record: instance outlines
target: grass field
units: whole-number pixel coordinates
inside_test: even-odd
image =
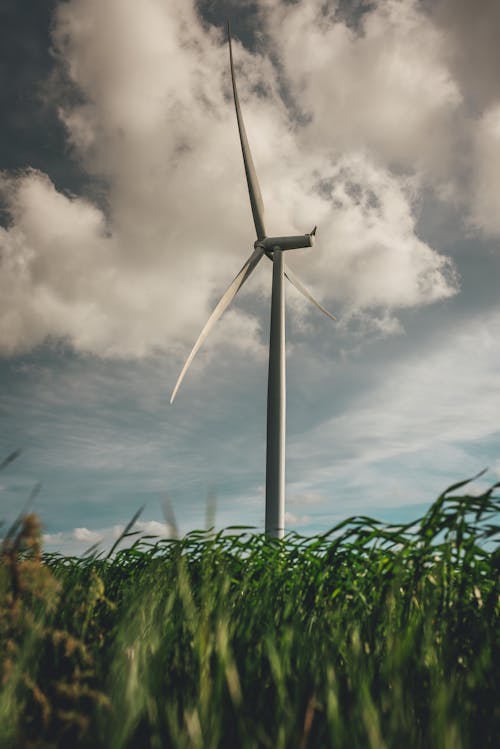
[[[13,747],[177,747],[250,747],[419,748],[497,747],[500,734],[500,664],[498,515],[500,504],[494,488],[480,496],[467,495],[464,482],[443,493],[418,523],[390,527],[365,517],[348,519],[323,536],[308,538],[290,535],[282,543],[236,529],[218,533],[193,532],[181,540],[136,538],[134,545],[107,558],[94,554],[81,559],[42,554],[38,518],[28,514],[4,537],[0,568],[0,747]]]

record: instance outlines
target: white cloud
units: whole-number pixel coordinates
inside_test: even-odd
[[[135,528],[143,533],[148,534],[154,535],[160,537],[165,537],[169,538],[172,534],[171,529],[169,525],[158,521],[153,520],[151,521],[137,521]]]
[[[375,164],[366,154],[353,153],[324,168],[320,185],[326,196],[320,208],[318,222],[320,231],[315,249],[307,259],[308,274],[314,278],[324,294],[342,302],[352,309],[361,310],[377,305],[387,308],[394,308],[426,304],[451,295],[456,292],[456,280],[452,263],[419,239],[415,232],[415,218],[412,208],[412,183]],[[296,264],[300,264],[301,258],[297,257]]]
[[[289,494],[287,498],[287,504],[291,506],[303,506],[318,505],[323,503],[327,500],[327,496],[321,492],[308,490],[306,489],[300,490],[298,486],[295,486],[293,490]]]
[[[97,543],[103,540],[104,537],[103,534],[97,531],[90,530],[84,527],[75,528],[73,532],[73,538],[78,541],[84,541],[90,543]]]
[[[466,0],[438,0],[429,4],[415,0],[377,0],[364,10],[355,30],[339,17],[337,3],[326,4],[320,0],[292,4],[273,0],[260,0],[268,34],[281,64],[280,70],[292,100],[309,122],[297,132],[302,148],[310,160],[315,153],[325,159],[366,149],[372,159],[397,172],[420,175],[423,187],[431,188],[443,206],[459,207],[465,217],[469,214],[474,226],[488,235],[498,235],[498,126],[498,86],[496,73],[500,59],[497,32],[500,6],[493,0],[471,3]]]
[[[44,544],[53,545],[51,544],[57,545],[64,541],[66,535],[62,532],[56,532],[54,533],[46,533],[42,534],[42,540]]]
[[[106,325],[106,308],[110,309],[110,298],[115,297],[117,302],[124,291],[115,290],[112,269],[116,246],[113,240],[106,237],[104,217],[98,209],[83,199],[68,197],[57,192],[48,178],[37,172],[30,171],[20,177],[12,178],[4,176],[0,185],[13,221],[8,229],[0,229],[2,273],[0,277],[0,307],[2,320],[0,346],[3,351],[9,353],[37,345],[50,335],[63,338],[68,337],[79,348],[85,348],[85,340],[92,339],[97,350]],[[130,302],[128,294],[125,298],[127,306]]]
[[[90,529],[86,527],[76,527],[72,530],[52,533],[44,533],[42,538],[45,550],[50,551],[57,549],[60,553],[69,554],[83,554],[91,545],[98,544],[98,549],[107,553],[114,543],[122,534],[125,528],[125,524],[116,524],[111,526],[95,529]],[[120,542],[119,549],[129,546],[136,541],[138,537],[146,535],[156,536],[160,538],[172,538],[172,530],[164,523],[154,520],[143,521],[137,520],[130,532],[138,532],[139,535],[134,535],[124,539]]]
[[[299,516],[289,512],[285,512],[285,522],[287,526],[293,526],[306,525],[310,523],[311,519],[308,515]]]
[[[337,153],[368,148],[389,164],[395,163],[411,172],[418,166],[434,171],[449,164],[452,157],[455,131],[452,127],[456,111],[461,101],[460,91],[448,69],[443,51],[443,35],[423,12],[417,0],[379,0],[363,15],[360,29],[355,31],[338,18],[336,4],[326,4],[320,0],[292,4],[270,0],[261,0],[268,23],[268,29],[296,104],[311,121],[301,134],[308,151],[328,147]]]
[[[227,48],[220,31],[201,25],[193,1],[72,0],[57,7],[52,34],[57,57],[81,103],[62,101],[59,111],[71,146],[85,169],[106,183],[106,211],[81,198],[60,194],[45,175],[31,171],[17,177],[4,176],[0,188],[12,221],[1,233],[0,351],[7,354],[28,350],[50,337],[67,340],[76,350],[108,357],[143,357],[158,349],[176,351],[192,342],[216,300],[248,255],[253,235],[229,85]],[[456,292],[451,263],[416,235],[415,214],[420,184],[392,170],[393,160],[408,168],[446,158],[442,138],[461,99],[440,58],[439,35],[411,1],[391,2],[378,4],[365,16],[364,33],[358,36],[337,21],[318,24],[319,2],[290,6],[274,2],[268,30],[285,75],[313,120],[303,126],[294,121],[278,93],[279,74],[266,55],[251,54],[234,41],[242,105],[266,203],[269,233],[301,232],[319,224],[316,250],[294,256],[289,263],[304,267],[303,277],[322,297],[343,303],[351,314],[363,310],[378,320],[377,335],[399,331],[392,309],[434,302]],[[257,353],[261,348],[258,323],[237,309],[226,322],[238,347]],[[250,290],[264,290],[257,275]]]

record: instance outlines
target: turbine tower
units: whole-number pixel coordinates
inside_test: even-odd
[[[267,412],[266,491],[265,527],[266,534],[279,538],[284,536],[285,496],[285,452],[286,406],[285,315],[284,276],[310,301],[332,320],[337,319],[317,301],[312,296],[291,271],[284,268],[283,252],[294,249],[307,248],[313,245],[316,227],[307,235],[268,237],[264,226],[264,206],[241,112],[234,71],[230,27],[228,22],[228,35],[231,77],[236,116],[251,207],[257,238],[254,244],[254,250],[221,298],[199,336],[181,371],[171,396],[170,403],[174,400],[183,379],[193,359],[214,325],[265,254],[273,262],[269,358]]]

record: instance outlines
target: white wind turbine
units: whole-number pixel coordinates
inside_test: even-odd
[[[257,236],[253,252],[231,283],[218,303],[200,334],[178,378],[170,399],[172,403],[187,371],[197,352],[213,327],[265,254],[273,263],[268,382],[267,417],[266,489],[265,533],[281,539],[284,534],[285,494],[285,432],[286,418],[285,321],[284,276],[310,301],[332,320],[337,319],[319,303],[313,297],[289,269],[284,270],[283,251],[311,247],[314,241],[316,227],[308,234],[296,236],[267,237],[264,224],[264,207],[257,177],[246,134],[239,102],[234,71],[230,30],[228,22],[228,35],[232,84],[237,121],[252,213]]]

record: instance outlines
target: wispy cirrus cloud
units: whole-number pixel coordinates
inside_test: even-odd
[[[326,486],[343,486],[342,508],[349,508],[349,491],[367,501],[367,494],[374,506],[403,504],[420,499],[432,500],[433,496],[422,497],[422,488],[428,484],[435,493],[442,491],[450,471],[460,478],[466,478],[489,466],[494,472],[498,463],[498,437],[500,432],[496,416],[500,406],[500,392],[497,385],[500,358],[497,349],[495,332],[500,324],[500,316],[497,310],[450,329],[448,339],[416,350],[414,354],[374,379],[373,386],[339,412],[321,421],[290,444],[289,455],[296,475],[301,477],[298,486],[307,485],[310,491],[324,492]],[[412,476],[419,475],[419,484],[412,486]],[[328,507],[335,506],[335,499],[330,493]]]

